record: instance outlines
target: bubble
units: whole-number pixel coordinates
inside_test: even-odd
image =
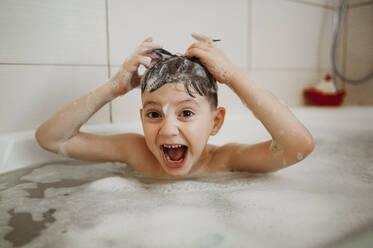
[[[221,79],[222,77],[222,82],[220,83],[224,83],[229,84],[230,80],[231,80],[232,74],[230,71],[225,70],[220,66],[216,63],[215,63],[213,67],[213,71],[220,76]]]
[[[272,153],[274,157],[276,157],[283,156],[284,152],[283,147],[278,143],[276,142],[278,141],[272,140],[271,144],[270,145],[269,149]]]
[[[122,68],[120,68],[116,75],[110,80],[112,89],[117,89],[121,83],[126,85],[127,87],[127,91],[131,90],[133,88],[130,83],[131,73],[128,72]]]
[[[195,67],[197,68],[193,70],[197,76],[203,77],[207,77],[207,76],[203,68],[201,67]]]
[[[302,153],[298,153],[297,155],[297,159],[300,160],[304,159],[303,158],[303,157]]]
[[[162,69],[160,69],[158,74],[159,74],[160,77],[168,67],[168,65],[167,64],[163,64],[161,68]],[[179,66],[178,71],[180,68]]]

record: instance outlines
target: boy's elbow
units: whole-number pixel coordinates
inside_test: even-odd
[[[311,134],[309,134],[308,136],[307,134],[306,140],[304,145],[305,155],[307,156],[312,153],[312,152],[314,149],[315,143],[314,145],[314,140]]]
[[[38,128],[35,133],[34,136],[37,142],[40,146],[41,147],[44,149],[46,149],[46,145],[48,143],[44,141],[46,140],[43,139],[42,131],[41,133],[40,128]]]
[[[314,142],[313,138],[311,134],[309,134],[304,136],[302,140],[302,141],[299,142],[297,151],[296,156],[298,161],[302,160],[308,156],[310,154],[311,154],[314,149]]]
[[[43,131],[39,128],[38,128],[35,133],[34,136],[37,142],[40,146],[42,148],[49,151],[54,152],[55,152],[55,149],[53,149],[53,145],[51,143],[43,133]]]

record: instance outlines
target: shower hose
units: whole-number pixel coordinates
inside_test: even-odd
[[[343,25],[344,20],[346,13],[348,5],[348,0],[343,0],[341,7],[339,8],[337,25],[334,33],[334,37],[332,47],[332,75],[334,80],[332,81],[336,82],[336,77],[338,77],[344,81],[344,82],[352,84],[359,84],[364,82],[372,78],[373,76],[373,71],[369,72],[368,74],[363,77],[358,79],[354,79],[346,77],[339,69],[336,62],[337,52],[338,41],[340,37],[341,26]]]

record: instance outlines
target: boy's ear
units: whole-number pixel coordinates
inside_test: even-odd
[[[215,111],[213,119],[213,129],[211,131],[210,135],[213,136],[217,134],[222,126],[224,122],[225,116],[226,111],[224,107],[220,107],[215,110]]]

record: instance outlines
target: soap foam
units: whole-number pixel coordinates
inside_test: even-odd
[[[68,141],[63,141],[62,143],[61,141],[58,147],[58,154],[63,155],[61,156],[69,157],[69,156],[66,149],[66,142]]]
[[[163,114],[166,115],[168,114],[168,104],[164,104],[166,105],[163,105],[162,110],[163,110]]]
[[[302,160],[303,158],[303,154],[301,153],[297,153],[297,158],[298,160]]]
[[[212,68],[213,72],[219,75],[220,78],[222,78],[222,82],[220,83],[224,83],[228,85],[230,84],[230,79],[231,81],[232,74],[231,72],[224,69],[217,63],[215,63]]]
[[[278,143],[277,141],[273,140],[272,141],[269,148],[275,158],[276,157],[283,156],[284,152],[283,146]]]
[[[134,88],[132,86],[130,83],[131,75],[132,74],[128,72],[121,67],[118,71],[116,75],[110,80],[112,89],[116,89],[118,88],[120,84],[126,84],[127,88],[126,90],[129,91]]]

